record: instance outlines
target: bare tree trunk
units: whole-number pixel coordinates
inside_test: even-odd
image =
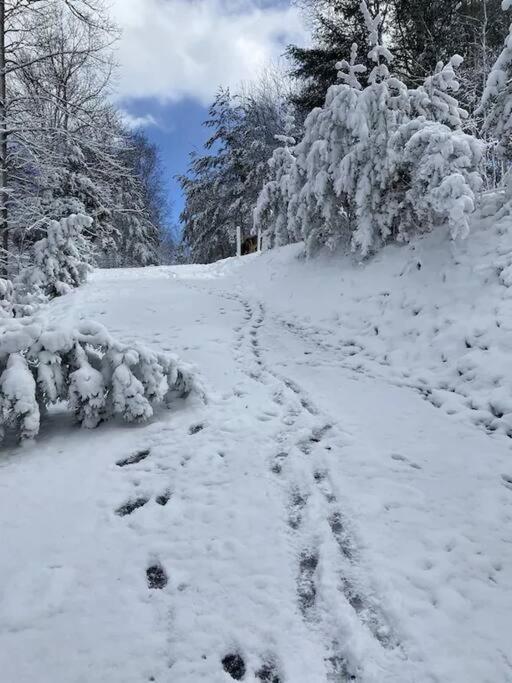
[[[5,39],[5,0],[0,0],[0,225],[1,243],[3,251],[2,268],[2,275],[7,278],[8,276],[8,255],[9,239],[7,205],[7,123],[6,62]]]

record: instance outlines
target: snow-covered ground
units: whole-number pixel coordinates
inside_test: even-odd
[[[512,681],[511,617],[512,613],[512,376],[510,365],[512,346],[512,245],[507,224],[476,229],[471,239],[453,248],[443,236],[433,235],[409,247],[388,247],[370,264],[360,265],[347,258],[300,260],[298,246],[211,265],[96,272],[88,285],[52,304],[54,319],[94,318],[124,341],[136,340],[196,363],[208,389],[209,403],[193,399],[139,427],[110,424],[91,432],[80,431],[61,415],[51,415],[35,446],[9,450],[0,456],[0,680],[4,683],[220,683],[233,680],[302,683],[357,681],[364,683],[499,683]]]

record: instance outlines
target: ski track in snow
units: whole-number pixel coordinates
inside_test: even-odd
[[[212,269],[208,277],[192,267],[179,280],[161,271],[106,273],[54,306],[56,318],[82,315],[104,321],[113,333],[176,352],[197,362],[211,388],[209,403],[176,404],[174,410],[158,413],[150,424],[137,427],[109,425],[85,435],[52,417],[38,444],[21,452],[14,449],[0,459],[0,515],[4,552],[0,558],[0,669],[4,683],[92,682],[223,683],[231,680],[312,683],[358,681],[362,683],[496,683],[512,681],[512,664],[506,645],[512,593],[510,544],[496,545],[512,520],[512,479],[506,472],[493,485],[473,454],[487,443],[485,434],[455,426],[406,386],[394,386],[362,369],[345,366],[343,358],[361,350],[349,337],[341,344],[330,342],[328,329],[312,336],[309,328],[276,312],[240,279],[231,287]],[[450,451],[460,441],[482,490],[462,481],[460,491],[450,488],[461,472]],[[442,459],[430,459],[425,441],[430,429],[434,447],[447,449]],[[396,437],[397,417],[413,423],[411,429]],[[397,403],[397,409],[377,411],[386,402]],[[362,416],[373,411],[373,420],[365,424]]]

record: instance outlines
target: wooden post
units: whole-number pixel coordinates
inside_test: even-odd
[[[241,227],[239,226],[237,226],[237,257],[240,257],[241,255]]]

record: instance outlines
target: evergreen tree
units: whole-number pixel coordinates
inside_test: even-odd
[[[461,71],[461,88],[459,98],[465,108],[473,111],[481,95],[487,75],[503,40],[507,25],[501,11],[501,0],[430,0],[374,0],[367,4],[372,15],[382,14],[383,22],[380,29],[386,38],[385,44],[392,49],[395,57],[395,71],[409,87],[417,87],[434,71],[438,62],[447,63],[455,52],[464,56],[464,65]],[[322,106],[328,88],[333,82],[334,67],[340,56],[348,54],[351,44],[356,41],[363,55],[367,52],[367,38],[359,20],[359,0],[302,0],[302,5],[313,29],[313,47],[289,46],[287,53],[292,63],[292,73],[302,84],[295,102],[304,116],[316,106]],[[369,73],[372,65],[364,61]]]
[[[268,163],[268,172],[269,180],[264,185],[257,199],[253,217],[255,228],[263,233],[265,239],[264,248],[280,246],[299,240],[302,233],[298,231],[297,223],[289,213],[289,207],[293,197],[293,189],[297,182],[295,176],[298,172],[295,156],[291,149],[297,141],[292,136],[295,123],[292,115],[288,114],[285,121],[285,128],[283,134],[276,135],[276,139],[284,145],[276,149]]]
[[[479,113],[483,114],[484,120],[483,130],[494,140],[498,142],[498,153],[508,160],[512,159],[512,31],[512,24],[511,26],[505,44],[494,65],[489,75],[479,108]],[[511,3],[507,5],[505,1],[504,7],[508,7]]]
[[[91,254],[89,245],[83,234],[84,229],[90,228],[93,222],[91,218],[81,215],[72,215],[59,221],[51,221],[48,226],[46,236],[33,244],[31,251],[31,259],[32,265],[26,268],[23,274],[23,282],[28,294],[40,293],[45,297],[52,298],[63,295],[84,283],[88,272],[90,268]]]
[[[244,172],[240,159],[241,151],[235,137],[242,118],[242,113],[239,107],[235,106],[229,90],[221,90],[209,110],[209,116],[204,125],[214,131],[205,145],[206,154],[202,156],[192,153],[188,175],[179,178],[187,202],[180,218],[184,226],[183,239],[190,249],[193,262],[210,262],[233,255],[236,242],[236,230],[238,225],[242,226],[243,215],[233,210],[233,206],[240,200],[242,185],[240,181]]]
[[[350,62],[340,62],[340,76],[344,83],[329,88],[324,107],[313,110],[306,119],[303,139],[290,149],[275,150],[271,164],[272,175],[261,193],[255,216],[258,225],[270,235],[269,243],[278,242],[272,222],[277,220],[280,235],[305,239],[307,252],[311,253],[321,246],[336,247],[340,241],[351,242],[352,248],[365,256],[390,239],[405,240],[419,230],[431,230],[437,225],[446,225],[452,237],[465,236],[468,231],[468,220],[474,208],[474,195],[482,182],[476,170],[481,160],[482,146],[475,138],[460,131],[464,114],[453,94],[459,89],[454,70],[461,60],[455,56],[447,65],[439,64],[436,72],[417,89],[408,89],[404,82],[389,72],[392,55],[383,44],[379,28],[381,17],[371,15],[364,1],[361,5],[371,47],[368,57],[373,66],[364,88],[359,79],[366,67],[356,64],[356,48],[352,49]]]
[[[313,45],[309,47],[290,45],[287,49],[287,55],[292,65],[290,73],[302,83],[297,94],[292,97],[292,101],[296,106],[299,114],[303,119],[313,108],[323,106],[328,88],[334,83],[337,64],[344,55],[348,55],[353,44],[357,44],[363,57],[363,62],[367,67],[371,67],[366,61],[366,55],[369,50],[367,33],[360,20],[360,0],[303,0],[301,4],[313,32]],[[369,6],[372,13],[387,12],[389,3],[385,0],[370,0]]]
[[[287,112],[285,100],[279,93],[260,85],[235,95],[226,90],[221,90],[211,108],[205,125],[213,131],[205,146],[206,154],[202,156],[193,154],[188,175],[179,178],[187,201],[181,218],[184,225],[183,236],[184,242],[194,262],[208,262],[235,255],[237,228],[241,229],[243,236],[250,236],[253,230],[253,211],[268,171],[267,161],[279,143],[275,135],[282,133]]]

